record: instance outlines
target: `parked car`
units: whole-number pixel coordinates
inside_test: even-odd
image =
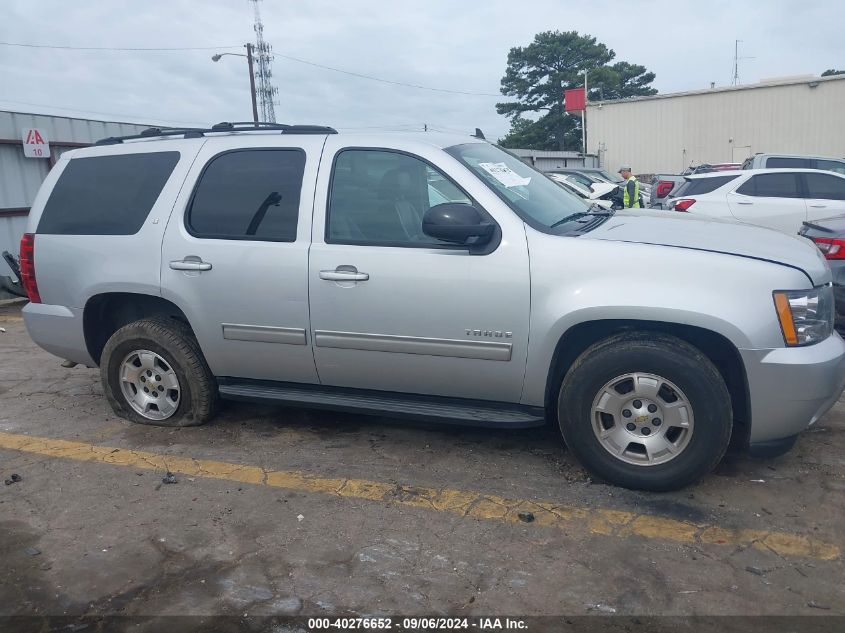
[[[845,343],[832,329],[831,272],[816,248],[805,239],[753,227],[643,210],[590,212],[587,204],[504,150],[477,138],[440,134],[338,134],[329,127],[248,124],[186,130],[154,130],[63,153],[35,197],[21,246],[21,276],[31,302],[22,310],[29,333],[38,346],[70,362],[99,368],[105,396],[117,414],[138,423],[184,427],[213,419],[220,398],[513,428],[556,422],[571,452],[596,476],[619,485],[649,490],[678,489],[702,477],[720,461],[733,434],[758,455],[778,455],[837,401],[845,383]]]
[[[805,222],[799,234],[813,241],[827,260],[831,268],[836,311],[835,316],[835,327],[841,331],[845,330],[845,215],[826,219]]]
[[[672,196],[685,181],[685,176],[681,175],[657,174],[652,177],[650,195],[649,207],[659,209],[671,209],[671,200]]]
[[[686,182],[678,191],[672,202],[672,210],[713,217],[734,219],[794,234],[798,232],[806,220],[812,221],[830,216],[845,214],[845,176],[834,173],[813,170],[766,169],[719,172],[686,177]]]
[[[759,153],[746,159],[742,165],[742,169],[781,168],[790,168],[809,169],[833,171],[845,175],[845,159],[825,157]]]
[[[716,171],[727,171],[739,169],[742,167],[742,163],[723,163],[711,164],[706,163],[693,167],[691,167],[684,171],[684,175],[688,175],[704,173],[708,173]]]
[[[589,187],[591,183],[609,183],[621,186],[625,181],[618,175],[615,177],[610,176],[606,171],[600,168],[566,168],[552,170],[549,174],[557,174],[570,177],[576,180],[585,186]],[[643,203],[644,207],[649,207],[650,201],[651,185],[640,181],[640,191],[643,198]]]
[[[581,176],[585,176],[595,181],[601,181],[613,183],[618,185],[625,181],[617,174],[612,175],[602,168],[588,167],[572,167],[570,168],[561,168],[552,170],[552,173],[557,173],[565,175],[571,175],[576,177]]]
[[[618,198],[619,187],[615,184],[604,182],[591,182],[589,186],[584,186],[576,179],[570,176],[554,173],[548,174],[552,180],[589,203],[594,203],[604,209],[609,209],[613,208],[615,198]]]
[[[678,190],[685,182],[685,176],[723,171],[736,170],[742,166],[738,163],[719,163],[717,164],[703,164],[689,168],[680,175],[658,174],[652,177],[650,192],[649,208],[672,209],[673,198],[678,195]]]

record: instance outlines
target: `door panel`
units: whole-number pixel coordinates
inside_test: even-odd
[[[307,383],[318,383],[310,344],[307,273],[314,188],[324,136],[299,136],[292,138],[256,135],[249,138],[250,148],[245,150],[243,136],[207,144],[200,153],[175,206],[164,237],[161,275],[163,296],[178,305],[187,316],[214,375]],[[194,194],[192,184],[201,180]]]
[[[314,235],[310,258],[309,281],[315,358],[322,385],[517,402],[521,395],[527,349],[530,294],[527,246],[523,223],[453,158],[432,147],[409,145],[404,159],[378,149],[348,161],[339,138],[328,138],[316,196]],[[473,201],[488,212],[502,230],[501,244],[488,255],[470,255],[466,248],[449,248],[422,233],[419,224],[428,207],[445,199],[454,202]],[[330,184],[333,191],[328,243],[324,226]],[[337,167],[333,184],[331,165]],[[403,150],[403,142],[397,139],[396,147]],[[355,139],[343,139],[352,147]]]
[[[812,173],[808,172],[803,175],[807,194],[807,212],[808,220],[819,220],[845,214],[845,177],[837,175],[822,173]]]
[[[766,174],[756,174],[741,184],[733,191],[726,195],[731,212],[735,218],[741,221],[782,231],[788,233],[796,233],[807,218],[807,210],[805,202],[800,196],[800,186],[797,174],[786,172]]]

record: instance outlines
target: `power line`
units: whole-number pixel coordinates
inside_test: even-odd
[[[474,96],[493,96],[501,98],[501,94],[475,92],[462,91],[433,87],[390,80],[365,74],[345,70],[313,62],[273,51],[275,56],[311,66],[340,73],[374,81],[395,85],[438,92]]]
[[[6,103],[36,107],[62,111],[104,116],[146,120],[144,123],[133,123],[139,125],[150,124],[149,119],[154,118],[146,116],[93,111],[92,110],[68,108],[51,105],[20,101],[10,100],[0,98],[0,103]],[[168,123],[185,124],[197,127],[204,125],[194,121],[190,121],[167,119],[156,119],[157,124]],[[50,116],[48,113],[41,116]],[[130,121],[122,121],[126,123],[131,123]],[[31,113],[37,115],[40,113]]]
[[[457,95],[492,97],[502,98],[502,94],[455,90],[405,82],[396,81],[366,74],[342,69],[318,63],[274,51],[272,55],[302,64],[346,75],[377,82],[410,88]],[[168,48],[122,47],[85,47],[44,45],[4,42],[0,41],[0,46],[24,47],[28,48],[91,51],[126,51],[130,52],[169,51],[212,50],[234,49],[243,48],[242,46],[194,47]]]
[[[75,46],[45,45],[7,42],[0,42],[0,46],[20,47],[42,49],[80,50],[85,51],[177,51],[208,50],[236,49],[243,48],[243,45],[233,46],[197,47],[172,47],[168,48],[152,47],[81,47]]]

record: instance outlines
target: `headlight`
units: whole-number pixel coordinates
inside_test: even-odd
[[[798,346],[816,344],[832,334],[834,315],[834,300],[832,286],[828,285],[809,290],[791,291],[774,291],[773,296],[785,343],[789,346]]]

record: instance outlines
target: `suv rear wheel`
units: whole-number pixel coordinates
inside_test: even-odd
[[[558,419],[565,441],[576,457],[592,472],[604,480],[624,487],[655,491],[679,489],[693,482],[712,470],[724,454],[730,438],[732,419],[730,396],[723,379],[711,361],[695,347],[675,337],[647,332],[632,332],[611,337],[590,347],[575,361],[562,382],[558,402]]]
[[[106,343],[101,359],[101,379],[106,397],[117,415],[138,423],[173,427],[199,425],[209,420],[215,413],[218,400],[217,384],[190,329],[176,320],[167,318],[151,318],[133,322],[117,330]]]

